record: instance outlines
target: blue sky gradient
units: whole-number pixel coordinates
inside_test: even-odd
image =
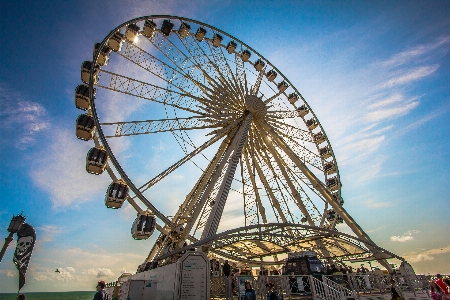
[[[100,41],[116,26],[135,17],[156,14],[178,15],[210,24],[238,38],[259,52],[281,71],[304,96],[323,126],[336,154],[342,180],[345,208],[378,245],[406,258],[418,273],[450,273],[449,197],[450,99],[450,1],[233,1],[10,1],[0,4],[0,28],[3,39],[0,48],[0,123],[2,130],[0,136],[1,165],[0,176],[0,238],[6,237],[11,216],[23,212],[37,232],[37,241],[23,291],[50,291],[93,290],[99,277],[111,281],[124,271],[134,271],[147,255],[155,239],[134,242],[129,231],[136,212],[128,205],[117,211],[104,208],[104,191],[110,181],[108,175],[95,176],[87,174],[84,168],[86,151],[93,145],[76,140],[74,127],[76,118],[81,112],[74,107],[74,89],[80,82],[80,64],[92,58],[93,44]],[[19,275],[12,262],[13,241],[0,265],[0,292],[16,292]],[[61,268],[61,274],[54,273],[55,268]]]

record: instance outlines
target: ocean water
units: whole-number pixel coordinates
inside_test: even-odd
[[[83,291],[85,292],[34,292],[26,293],[26,300],[47,300],[45,299],[54,300],[92,300],[96,291],[87,291],[89,292]],[[0,293],[0,300],[16,300],[17,294]]]

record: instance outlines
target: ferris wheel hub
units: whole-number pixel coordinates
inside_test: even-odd
[[[245,103],[246,109],[250,111],[253,115],[253,117],[259,119],[259,118],[263,118],[267,113],[267,107],[264,102],[260,98],[255,95],[246,95],[245,98]]]

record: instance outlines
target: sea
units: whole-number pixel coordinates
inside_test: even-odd
[[[75,292],[32,292],[26,293],[26,300],[47,300],[45,299],[52,300],[92,300],[96,291],[77,291]],[[0,293],[0,300],[16,300],[17,294],[15,293]]]

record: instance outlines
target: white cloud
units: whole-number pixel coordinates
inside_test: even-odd
[[[111,180],[108,176],[104,174],[99,176],[86,173],[85,167],[85,159],[88,149],[94,145],[76,139],[73,132],[66,130],[60,129],[53,132],[52,144],[46,149],[45,153],[38,153],[36,158],[34,159],[35,165],[32,166],[31,177],[35,184],[50,194],[50,198],[55,208],[75,206],[80,203],[94,199],[96,194],[104,192]]]
[[[415,108],[419,105],[419,101],[414,101],[406,105],[403,105],[393,108],[379,110],[367,113],[366,116],[367,120],[374,122],[381,121],[379,120],[390,118],[397,117],[405,115]]]
[[[115,276],[113,272],[110,269],[106,268],[100,268],[94,269],[92,268],[87,270],[87,274],[96,276],[98,278],[106,278],[113,277]]]
[[[387,98],[380,100],[379,101],[368,106],[369,109],[377,108],[382,106],[386,106],[391,104],[399,102],[404,99],[404,97],[403,95],[399,93],[395,93],[395,94]]]
[[[404,242],[409,241],[414,239],[415,238],[411,235],[421,232],[417,230],[411,230],[405,233],[401,236],[391,236],[390,239],[391,241],[396,242]]]
[[[36,230],[41,231],[43,232],[40,234],[39,241],[44,242],[46,242],[53,241],[55,236],[59,234],[62,230],[62,229],[57,227],[53,225],[45,225],[41,227],[36,227]]]
[[[436,259],[434,257],[434,256],[450,252],[450,244],[449,246],[427,250],[420,253],[409,253],[402,256],[409,261],[414,262],[427,261]]]
[[[403,74],[401,74],[388,80],[388,81],[383,84],[383,87],[390,87],[388,88],[398,85],[404,85],[422,78],[432,74],[433,73],[440,67],[436,64],[434,65],[422,66],[409,70]]]
[[[35,142],[38,133],[46,129],[48,129],[50,124],[46,109],[40,104],[35,102],[23,100],[21,94],[4,87],[0,85],[0,105],[2,108],[0,112],[0,125],[6,132],[10,131],[15,136],[14,145],[20,149],[24,149]]]
[[[434,260],[434,257],[424,254],[421,254],[417,255],[417,256],[410,259],[411,262],[416,262],[425,261]]]
[[[393,206],[393,203],[389,202],[377,202],[372,199],[369,199],[366,203],[368,207],[373,208],[381,208],[386,207]]]

